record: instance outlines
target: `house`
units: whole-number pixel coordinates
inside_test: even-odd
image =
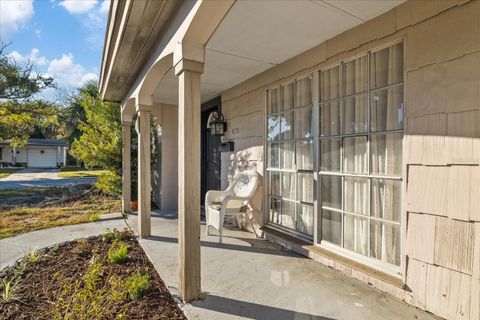
[[[255,168],[263,178],[262,185],[250,203],[256,224],[265,237],[389,293],[415,306],[448,319],[480,319],[480,1],[456,0],[434,1],[233,1],[145,1],[113,1],[110,8],[100,80],[102,99],[120,102],[123,127],[123,189],[124,211],[130,211],[130,174],[131,126],[134,121],[138,132],[138,213],[140,237],[150,237],[150,191],[151,185],[150,118],[161,128],[161,160],[160,164],[161,208],[178,210],[179,228],[179,288],[182,299],[188,301],[198,298],[201,290],[199,233],[201,203],[206,190],[225,188],[238,171]],[[223,136],[212,135],[207,127],[213,111],[226,122]]]
[[[66,149],[64,141],[51,139],[45,139],[29,138],[27,146],[16,148],[10,146],[10,141],[8,140],[0,141],[0,165],[5,166],[19,166],[37,168],[56,168],[65,165]]]

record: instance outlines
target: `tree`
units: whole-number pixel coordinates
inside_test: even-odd
[[[29,99],[34,95],[44,89],[51,87],[55,87],[53,78],[44,76],[44,75],[35,72],[33,64],[29,62],[22,65],[18,64],[13,58],[5,54],[5,49],[9,46],[0,42],[0,99],[17,100]]]
[[[39,131],[44,137],[51,138],[55,138],[59,130],[60,126],[58,115],[60,107],[54,104],[41,100],[36,100],[32,101],[27,101],[20,103],[12,101],[7,101],[0,104],[0,140],[11,140],[10,145],[13,147],[22,147],[28,143],[28,139],[34,132]]]
[[[75,103],[82,108],[85,114],[85,120],[80,120],[79,127],[82,133],[80,137],[74,141],[71,147],[70,154],[84,163],[87,168],[97,167],[101,167],[109,171],[109,174],[100,177],[97,186],[107,192],[117,194],[121,193],[121,168],[122,164],[121,151],[121,129],[122,131],[120,112],[120,108],[117,103],[103,102],[100,95],[97,82],[91,80],[83,86],[75,99]]]

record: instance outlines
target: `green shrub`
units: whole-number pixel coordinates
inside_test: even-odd
[[[112,243],[112,242],[124,240],[133,237],[133,233],[130,229],[126,228],[125,228],[121,231],[115,228],[111,230],[107,228],[104,233],[103,236],[103,240],[108,243]]]
[[[126,282],[126,288],[128,296],[131,300],[140,299],[149,288],[150,286],[148,276],[148,274],[142,274],[137,270],[134,274],[130,276],[125,280]]]
[[[95,185],[97,188],[101,190],[107,194],[114,195],[120,195],[121,193],[122,184],[122,180],[121,176],[114,172],[110,171],[106,171],[106,172],[101,174],[98,180]]]
[[[113,242],[108,252],[108,259],[110,262],[117,263],[122,263],[126,260],[128,253],[128,245],[123,242]]]

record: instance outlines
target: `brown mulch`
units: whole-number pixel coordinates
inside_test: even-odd
[[[136,271],[148,274],[150,287],[141,298],[134,300],[127,298],[123,301],[116,303],[108,316],[101,319],[115,319],[115,315],[122,314],[128,319],[147,319],[151,320],[162,319],[186,319],[153,266],[134,237],[130,237],[124,240],[129,246],[127,261],[121,264],[115,264],[108,261],[107,254],[111,244],[103,241],[102,236],[89,238],[85,240],[68,242],[56,247],[47,249],[38,253],[39,257],[36,262],[32,262],[25,258],[26,264],[25,270],[18,278],[16,294],[20,301],[4,302],[0,293],[0,319],[13,319],[17,320],[30,319],[53,319],[52,310],[65,285],[82,279],[94,255],[105,268],[102,278],[105,283],[108,277],[114,275],[124,279],[131,275]],[[0,274],[1,280],[10,279],[14,275],[15,266],[4,271]]]

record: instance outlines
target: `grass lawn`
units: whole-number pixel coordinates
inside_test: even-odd
[[[30,188],[20,189],[12,189],[0,190],[0,239],[36,230],[65,225],[96,221],[103,214],[116,212],[120,212],[121,208],[121,200],[115,197],[107,196],[103,194],[93,187],[88,185],[80,185],[73,188],[61,187]]]
[[[11,174],[22,169],[22,168],[11,168],[7,169],[0,169],[0,179],[3,178],[7,177]]]
[[[72,178],[91,177],[97,177],[108,171],[104,170],[89,170],[81,167],[73,166],[65,166],[67,167],[62,167],[58,175],[58,176],[68,178]]]

